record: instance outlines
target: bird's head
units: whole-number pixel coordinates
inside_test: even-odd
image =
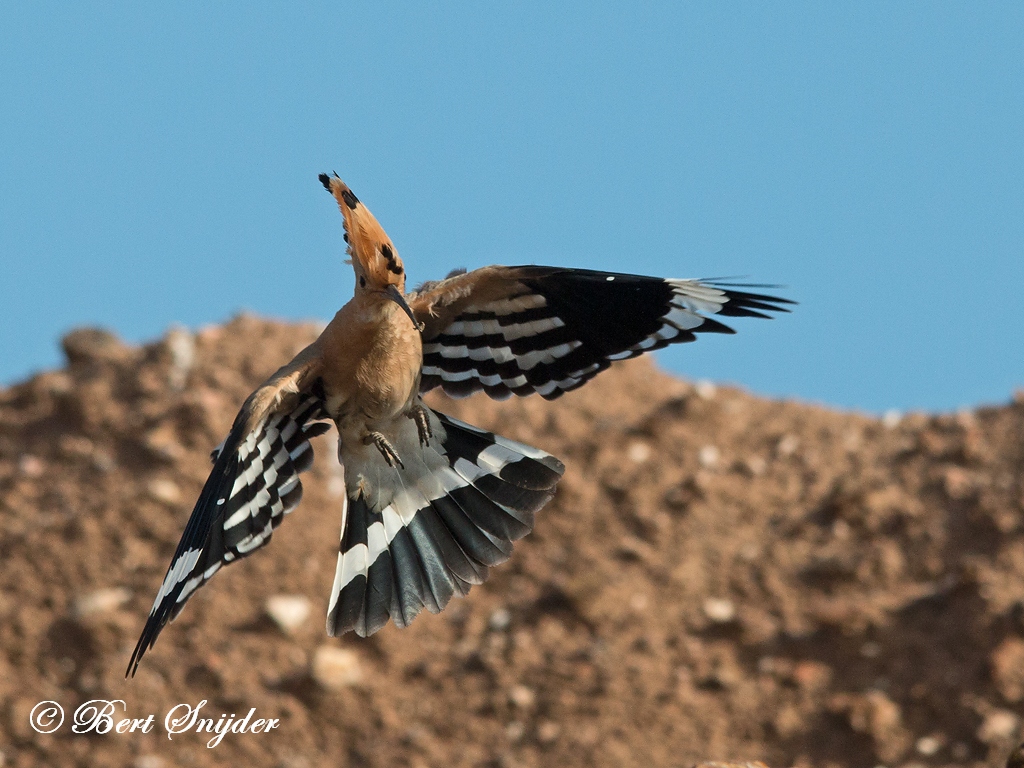
[[[403,264],[389,237],[368,209],[336,174],[331,175],[321,174],[319,178],[324,187],[335,197],[344,219],[345,237],[356,278],[356,295],[363,293],[382,293],[400,305],[410,317],[415,325],[419,325],[404,298],[405,272]]]

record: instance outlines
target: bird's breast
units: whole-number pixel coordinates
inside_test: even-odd
[[[408,411],[418,394],[422,357],[422,342],[419,334],[406,314],[392,301],[375,313],[369,313],[368,321],[343,323],[331,337],[329,351],[325,354],[323,379],[328,411],[342,430],[346,423],[356,428],[374,429],[374,422],[387,422]]]

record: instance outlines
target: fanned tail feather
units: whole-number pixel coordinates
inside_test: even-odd
[[[390,619],[399,627],[407,626],[423,608],[438,614],[455,595],[463,596],[487,578],[488,569],[510,558],[513,543],[532,530],[535,515],[551,498],[565,467],[558,459],[540,450],[489,433],[439,413],[430,414],[441,427],[440,438],[420,450],[437,452],[443,459],[437,469],[419,473],[397,468],[396,490],[384,507],[376,510],[359,489],[350,488],[336,573],[327,620],[327,633],[336,636],[352,630],[365,637],[383,628]]]

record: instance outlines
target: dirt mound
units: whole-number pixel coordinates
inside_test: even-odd
[[[325,637],[323,622],[337,551],[342,485],[330,434],[316,439],[317,465],[305,478],[305,500],[263,551],[218,573],[164,632],[132,681],[123,679],[127,661],[209,466],[208,456],[253,386],[315,336],[316,328],[244,318],[193,335],[180,329],[144,349],[127,347],[103,331],[78,331],[64,339],[69,365],[0,392],[0,748],[7,766],[337,765],[484,766],[682,766],[706,760],[762,760],[771,765],[1001,765],[1021,737],[1024,668],[1024,402],[953,415],[877,419],[672,379],[642,360],[619,366],[557,402],[431,399],[441,411],[553,452],[569,466],[558,494],[509,563],[439,616],[422,615],[405,631],[390,626],[371,639]],[[203,718],[228,714],[280,721],[268,733],[230,733],[209,749],[211,734],[179,733],[169,741],[163,718],[171,708],[204,700]],[[94,699],[119,700],[116,716],[140,719],[135,733],[74,734],[75,708]],[[68,721],[48,736],[32,730],[29,713],[43,699],[62,705]]]

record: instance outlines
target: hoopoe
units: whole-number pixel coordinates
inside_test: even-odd
[[[422,394],[437,387],[456,398],[480,391],[496,399],[536,393],[549,400],[583,385],[613,362],[679,342],[693,341],[702,332],[734,333],[709,315],[766,318],[792,301],[737,289],[752,286],[539,266],[488,266],[468,273],[462,270],[406,294],[404,264],[383,228],[338,176],[319,176],[340,207],[356,282],[354,297],[344,305],[319,337],[246,398],[225,441],[212,454],[214,466],[194,508],[129,663],[130,676],[165,625],[180,612],[188,598],[224,565],[247,556],[270,541],[274,528],[298,505],[302,491],[298,475],[312,465],[310,438],[337,426],[339,459],[345,474],[340,550],[328,609],[327,634],[372,635],[391,621],[403,628],[425,607],[434,614],[487,578],[489,568],[509,559],[514,542],[531,531],[536,513],[551,499],[565,466],[547,452],[478,429],[426,407]]]

